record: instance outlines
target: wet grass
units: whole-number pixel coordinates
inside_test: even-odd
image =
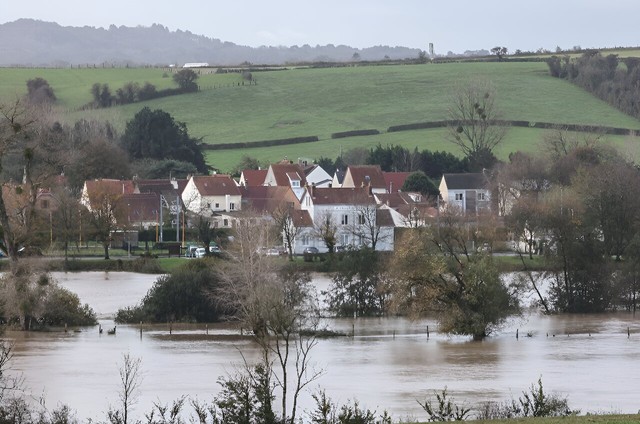
[[[640,420],[640,415],[584,415],[582,416],[577,416],[542,418],[527,418],[503,420],[495,420],[477,421],[475,422],[486,424],[511,423],[540,424],[583,424],[587,423],[602,424],[637,424]],[[415,424],[427,423],[426,421],[415,422]]]

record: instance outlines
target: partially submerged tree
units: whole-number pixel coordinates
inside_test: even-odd
[[[321,372],[312,368],[310,352],[317,343],[315,333],[317,329],[319,316],[315,297],[309,286],[309,275],[288,269],[279,270],[274,268],[274,263],[257,252],[255,246],[264,246],[271,236],[269,227],[246,220],[241,220],[235,227],[234,240],[230,247],[232,260],[222,274],[226,283],[220,293],[214,294],[221,297],[231,309],[236,311],[235,317],[241,321],[243,327],[251,329],[255,340],[261,347],[265,366],[270,368],[275,364],[273,378],[280,390],[282,422],[295,423],[299,397],[303,389],[320,376]],[[292,369],[294,376],[289,374]]]
[[[519,312],[518,302],[515,293],[501,281],[498,271],[491,255],[481,250],[472,249],[469,234],[481,233],[473,223],[452,211],[446,211],[439,216],[439,225],[429,228],[420,228],[407,232],[397,246],[392,267],[394,273],[393,288],[393,302],[396,310],[407,312],[414,317],[436,312],[442,332],[467,335],[472,335],[475,340],[482,340],[511,315]]]

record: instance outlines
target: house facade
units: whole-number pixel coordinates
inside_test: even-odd
[[[456,208],[465,215],[472,214],[476,214],[490,210],[490,192],[486,176],[482,173],[464,173],[460,174],[444,174],[439,185],[440,194],[443,202],[442,207]]]
[[[211,175],[207,176],[195,176],[190,178],[182,193],[182,200],[185,207],[188,211],[210,217],[217,213],[226,213],[241,210],[241,193],[235,181],[229,175]]]
[[[301,200],[301,211],[299,221],[301,225],[306,222],[306,226],[299,227],[298,233],[295,240],[294,250],[295,254],[301,254],[306,247],[316,247],[321,252],[328,252],[327,246],[320,233],[322,228],[331,233],[335,238],[336,247],[345,247],[375,246],[375,250],[384,251],[393,250],[394,242],[394,221],[389,211],[379,209],[371,192],[367,187],[357,188],[321,188],[310,186],[305,192]]]

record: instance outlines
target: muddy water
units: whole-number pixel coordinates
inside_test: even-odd
[[[427,419],[416,401],[445,388],[459,402],[471,407],[485,400],[506,400],[521,393],[541,377],[546,390],[568,395],[570,406],[586,412],[637,412],[640,407],[637,391],[640,384],[640,322],[627,314],[551,317],[532,314],[522,319],[513,320],[498,333],[484,342],[474,343],[467,339],[439,334],[434,321],[409,322],[403,319],[344,319],[326,321],[329,327],[355,336],[320,341],[312,353],[316,368],[325,370],[322,377],[309,387],[311,392],[322,386],[332,399],[341,403],[357,398],[361,405],[379,411],[386,409],[397,419],[408,417]],[[76,410],[79,418],[104,419],[108,405],[117,403],[118,369],[124,352],[142,358],[143,379],[140,398],[134,414],[141,416],[156,402],[167,403],[183,394],[209,402],[218,392],[217,378],[230,374],[241,364],[240,350],[250,361],[259,355],[251,341],[237,337],[237,329],[230,326],[172,328],[171,336],[167,324],[139,331],[137,326],[118,326],[116,335],[99,334],[97,327],[63,333],[9,333],[7,337],[15,341],[14,373],[22,373],[34,397],[44,395],[50,407],[66,402]],[[122,273],[58,274],[61,283],[75,292],[99,313],[103,328],[114,326],[110,318],[118,307],[137,304],[156,277]],[[302,399],[302,410],[312,409],[313,401],[306,391]],[[316,279],[317,286],[326,287],[326,280]]]

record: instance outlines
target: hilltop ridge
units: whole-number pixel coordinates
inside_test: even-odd
[[[360,60],[396,60],[419,57],[420,49],[403,47],[377,46],[361,49],[343,45],[309,46],[263,46],[255,48],[179,30],[173,31],[162,25],[129,27],[112,25],[108,28],[62,26],[56,23],[29,19],[20,19],[0,25],[0,66],[34,66],[57,67],[92,64],[137,65],[154,65],[183,64],[187,62],[205,62],[215,65],[236,65],[246,62],[268,65],[316,61],[352,61],[355,53]]]

